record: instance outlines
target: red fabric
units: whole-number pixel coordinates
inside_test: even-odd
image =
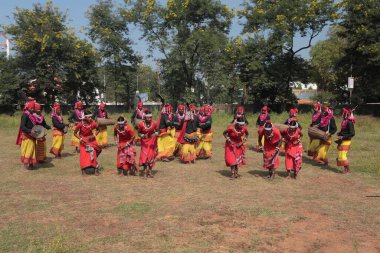
[[[78,108],[83,106],[83,103],[80,101],[79,101],[75,103],[75,108],[73,109],[78,109]]]
[[[289,133],[287,129],[286,129],[282,131],[282,135],[285,140],[285,161],[286,169],[289,170],[295,170],[297,174],[301,168],[302,162],[302,155],[303,149],[301,141],[300,143],[300,138],[302,133],[300,129],[298,127],[295,132]]]
[[[134,164],[135,166],[136,151],[134,146],[132,145],[125,147],[126,144],[131,141],[134,136],[135,136],[133,131],[131,127],[129,125],[125,125],[125,126],[121,131],[118,126],[114,126],[114,131],[117,133],[119,145],[117,156],[117,168],[123,169],[127,169],[127,170],[131,169]]]
[[[265,140],[264,141],[264,145],[263,149],[264,149],[263,155],[264,163],[264,168],[277,168],[279,165],[279,160],[278,155],[275,162],[273,166],[272,164],[267,164],[266,161],[272,160],[273,157],[276,151],[276,147],[277,147],[280,140],[282,138],[281,133],[278,129],[273,127],[273,134],[270,138],[264,134],[264,128],[260,128],[259,133],[259,139],[260,141],[264,135]]]
[[[76,130],[79,130],[79,137],[87,141],[86,143],[84,142],[80,142],[80,165],[81,169],[84,169],[90,167],[95,167],[98,165],[97,161],[97,157],[101,152],[101,148],[97,145],[95,135],[94,137],[93,130],[95,129],[99,126],[96,122],[92,121],[91,123],[85,123],[79,122],[76,126]],[[85,150],[90,148],[94,149],[93,150],[92,152],[88,152]],[[87,148],[85,147],[88,146]]]
[[[144,134],[147,138],[142,138],[140,139],[141,143],[141,150],[139,160],[139,164],[140,166],[147,165],[151,166],[152,168],[154,167],[157,150],[157,136],[153,135],[157,128],[157,124],[156,122],[152,120],[151,126],[148,128],[145,127],[144,122],[145,121],[141,121],[138,126],[138,131],[140,134]]]
[[[226,135],[231,139],[232,145],[230,142],[226,140],[225,145],[225,161],[226,165],[230,167],[231,166],[238,165],[238,166],[247,164],[246,163],[245,158],[245,147],[243,143],[242,142],[242,138],[248,134],[247,128],[245,126],[239,131],[236,130],[234,126],[229,126],[226,131]]]
[[[21,135],[22,137],[22,132],[20,128],[19,129],[18,134],[16,140],[16,145],[21,145],[22,141]]]

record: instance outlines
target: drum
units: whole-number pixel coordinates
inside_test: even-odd
[[[280,130],[281,132],[289,127],[288,126],[288,125],[277,123],[273,123],[273,126]]]
[[[115,120],[111,119],[101,118],[97,118],[97,122],[99,126],[115,125],[113,124],[115,124]]]
[[[195,143],[199,141],[199,138],[197,134],[195,133],[191,133],[193,134],[185,134],[184,139],[186,142],[191,143]]]
[[[36,132],[33,134],[35,135],[31,135],[35,138],[38,139],[44,137],[46,135],[45,132],[45,128],[43,126],[39,125],[35,125],[32,129],[32,131]]]
[[[310,127],[309,125],[308,130],[308,134],[310,138],[319,139],[324,141],[328,141],[329,139],[329,134],[321,130],[316,127]]]

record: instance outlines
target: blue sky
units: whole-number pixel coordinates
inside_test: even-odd
[[[80,36],[85,37],[85,34],[79,34],[79,30],[86,27],[88,23],[86,16],[86,12],[90,6],[96,4],[96,0],[53,0],[54,5],[59,7],[63,11],[67,11],[69,20],[68,23],[70,26],[74,26]],[[44,4],[47,0],[36,0],[32,1],[26,0],[15,0],[11,1],[7,0],[0,0],[0,24],[8,24],[13,22],[13,13],[16,7],[31,9],[34,3],[40,3]],[[148,46],[146,42],[140,39],[141,33],[137,28],[132,28],[130,32],[131,37],[134,42],[133,49],[144,57],[144,63],[154,66],[154,59],[146,58]],[[242,29],[239,19],[235,18],[232,25],[230,35],[232,37],[239,35]],[[229,6],[230,8],[241,9],[241,5],[245,0],[221,0],[221,2]],[[295,42],[296,48],[301,47],[307,44],[307,40],[299,38],[296,38]],[[314,44],[319,40],[324,40],[326,37],[326,30],[314,40]],[[308,58],[310,53],[307,49],[301,52],[301,56]],[[123,3],[123,0],[114,0],[115,3]],[[156,52],[153,57],[157,58],[160,55]],[[165,0],[158,0],[161,2],[165,3]]]

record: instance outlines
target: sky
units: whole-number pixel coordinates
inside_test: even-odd
[[[61,11],[67,11],[68,17],[68,25],[74,27],[76,30],[78,35],[82,37],[86,37],[86,34],[80,34],[79,30],[86,28],[88,24],[88,20],[86,16],[86,13],[90,6],[96,4],[97,0],[54,0],[53,4],[61,9]],[[0,23],[1,25],[13,23],[13,14],[17,6],[18,7],[27,9],[31,9],[34,3],[38,3],[45,4],[47,0],[0,0]],[[133,48],[138,54],[143,56],[143,63],[155,67],[155,58],[159,58],[160,54],[156,51],[153,55],[153,58],[148,58],[147,55],[148,44],[143,40],[141,38],[141,32],[138,28],[134,27],[130,31],[130,37],[134,43]],[[241,20],[234,18],[231,28],[229,36],[234,37],[240,34],[242,30]],[[222,3],[226,4],[229,8],[242,9],[241,5],[245,0],[221,0]],[[295,38],[295,47],[298,48],[307,45],[307,39]],[[320,40],[326,39],[327,29],[325,29],[319,36],[314,39],[313,44]],[[309,50],[304,50],[299,54],[305,58],[309,58]],[[113,2],[122,4],[124,0],[114,0]],[[163,3],[166,3],[166,0],[158,0]],[[1,39],[0,42],[4,42]]]

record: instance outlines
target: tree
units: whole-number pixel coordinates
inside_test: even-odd
[[[207,66],[211,65],[217,65],[219,60],[228,41],[227,36],[233,15],[232,11],[226,6],[215,0],[168,0],[166,6],[159,5],[155,0],[138,0],[134,2],[132,10],[126,10],[124,15],[131,18],[143,31],[143,38],[147,40],[150,45],[152,50],[156,49],[164,56],[160,61],[161,63],[164,82],[164,91],[171,100],[177,102],[183,98],[188,101],[196,101],[202,103],[202,100],[207,100],[207,91],[206,84],[213,85],[208,78],[212,69]]]
[[[88,30],[88,34],[92,41],[99,45],[99,52],[102,57],[104,63],[105,69],[107,73],[112,73],[113,77],[108,79],[114,82],[110,82],[115,92],[115,99],[117,99],[117,92],[120,86],[125,88],[125,92],[123,92],[122,97],[126,100],[128,109],[131,107],[131,99],[134,92],[131,85],[132,83],[132,72],[134,73],[137,68],[137,64],[142,60],[135,53],[131,47],[132,42],[128,36],[129,31],[128,26],[129,22],[122,14],[121,16],[122,9],[117,9],[111,0],[99,0],[97,4],[90,7],[88,14],[90,22],[90,26]]]
[[[334,20],[337,16],[336,12],[337,8],[333,0],[284,0],[280,1],[270,0],[252,0],[245,3],[245,7],[241,12],[241,17],[246,17],[246,22],[244,26],[244,32],[262,35],[266,37],[267,43],[280,50],[273,50],[280,55],[274,55],[275,58],[279,58],[283,63],[282,68],[284,72],[277,81],[278,85],[285,86],[285,89],[281,89],[290,95],[290,82],[294,81],[294,75],[296,71],[297,63],[297,54],[302,51],[310,47],[312,42],[329,22]],[[296,37],[307,38],[308,42],[306,45],[296,49],[294,41]]]
[[[343,32],[343,27],[335,25],[331,28],[327,39],[323,41],[320,41],[313,46],[312,45],[310,53],[311,59],[311,65],[313,69],[312,74],[312,79],[318,84],[318,88],[322,90],[334,92],[341,92],[343,87],[346,83],[342,83],[339,79],[342,69],[339,64],[345,54],[345,50],[347,46],[347,40],[338,36],[338,32],[339,33]]]
[[[380,98],[380,74],[379,70],[380,66],[380,27],[379,23],[380,9],[380,2],[373,0],[364,1],[356,0],[345,0],[340,3],[342,10],[342,16],[339,24],[343,29],[338,34],[339,38],[347,41],[347,45],[345,48],[344,55],[337,65],[342,67],[342,71],[340,71],[339,82],[343,84],[347,84],[347,77],[351,75],[355,77],[355,86],[353,94],[353,100],[355,103],[368,102],[379,102]]]
[[[63,98],[71,98],[68,96],[75,96],[70,100],[76,100],[76,95],[72,91],[79,90],[84,94],[86,100],[93,98],[93,90],[98,84],[96,80],[95,69],[96,57],[95,52],[91,45],[75,36],[73,30],[65,25],[66,15],[61,12],[58,8],[53,6],[52,2],[48,1],[45,5],[35,4],[32,10],[17,8],[14,17],[15,23],[5,27],[5,32],[11,35],[15,45],[14,50],[16,51],[15,60],[20,70],[19,74],[25,82],[30,79],[37,78],[38,87],[42,92],[43,96],[39,95],[35,98],[41,102],[51,104],[55,100],[55,96],[59,95]],[[62,90],[61,81],[67,86]],[[84,83],[88,84],[85,86],[81,85]]]

